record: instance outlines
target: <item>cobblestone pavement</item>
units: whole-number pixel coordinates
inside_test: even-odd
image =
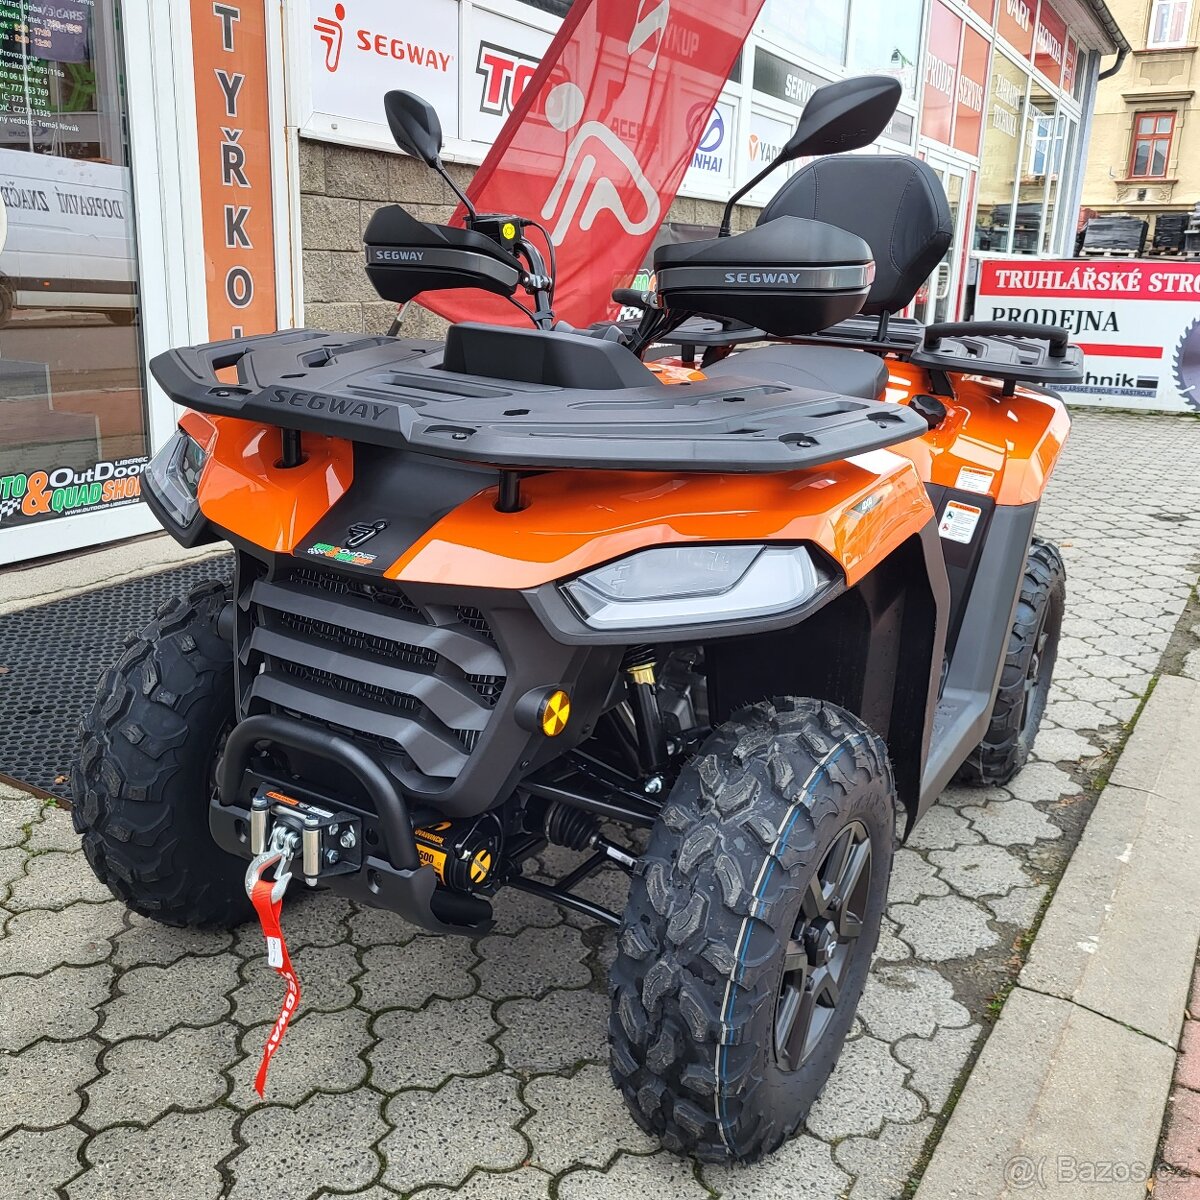
[[[850,1042],[804,1133],[763,1165],[733,1170],[694,1165],[662,1153],[632,1125],[606,1075],[604,974],[612,952],[612,936],[529,896],[501,895],[496,933],[475,943],[416,935],[393,917],[323,894],[291,907],[283,919],[304,988],[302,1011],[274,1064],[265,1105],[252,1093],[252,1075],[281,994],[255,927],[233,935],[170,931],[129,915],[92,879],[65,814],[10,790],[0,801],[0,1197],[306,1199],[350,1193],[371,1200],[417,1192],[423,1199],[506,1200],[690,1197],[891,1200],[899,1195],[985,1026],[989,998],[1012,972],[1014,950],[1046,897],[1087,814],[1081,781],[1133,715],[1188,599],[1200,556],[1200,420],[1089,413],[1077,416],[1075,433],[1045,507],[1040,530],[1063,544],[1072,593],[1055,689],[1035,760],[1008,789],[949,790],[898,855],[878,961]],[[592,882],[593,894],[619,906],[622,888],[616,875]]]

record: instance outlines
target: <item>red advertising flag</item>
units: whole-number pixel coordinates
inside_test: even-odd
[[[542,223],[554,243],[557,260],[556,316],[582,327],[612,312],[611,290],[627,283],[640,266],[710,120],[714,104],[760,8],[763,0],[576,0],[467,191],[479,211],[526,216]],[[503,300],[480,293],[463,291],[422,295],[422,304],[452,321],[479,320],[509,324],[528,323],[528,319]],[[452,222],[464,223],[461,205]],[[540,244],[540,234],[530,230],[530,240]]]

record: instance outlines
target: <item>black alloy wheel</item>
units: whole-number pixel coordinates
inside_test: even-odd
[[[862,943],[860,937],[870,892],[872,853],[870,835],[862,822],[854,821],[839,834],[810,880],[798,920],[787,947],[776,1010],[774,1040],[776,1059],[785,1070],[795,1071],[806,1063],[825,1035],[842,995],[843,982]]]

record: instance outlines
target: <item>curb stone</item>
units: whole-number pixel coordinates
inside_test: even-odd
[[[1153,1165],[1200,937],[1200,745],[1200,682],[1168,675],[1158,681],[1091,816],[1031,948],[1030,955],[973,1070],[916,1192],[917,1200],[999,1200],[1026,1192],[1064,1200],[1085,1194],[1108,1200],[1141,1200]]]

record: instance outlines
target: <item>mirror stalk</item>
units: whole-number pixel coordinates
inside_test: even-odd
[[[466,210],[467,214],[467,226],[472,225],[477,217],[477,210],[464,191],[459,187],[438,156],[429,164],[443,179],[452,190]]]
[[[720,237],[727,237],[731,235],[731,225],[733,210],[739,200],[761,182],[784,162],[784,158],[776,158],[731,197],[726,205],[718,235]]]

